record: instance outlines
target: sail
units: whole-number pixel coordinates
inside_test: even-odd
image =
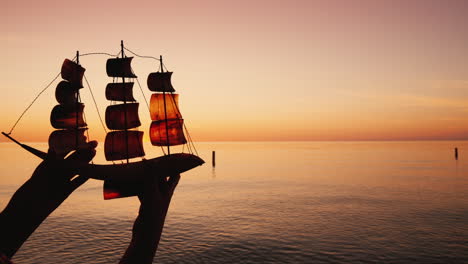
[[[167,115],[167,119],[178,119],[182,117],[179,111],[178,104],[178,99],[179,95],[170,93],[169,94],[155,93],[151,95],[150,106],[150,111],[151,119],[154,121],[164,120]],[[164,108],[164,99],[166,102],[166,114]]]
[[[141,125],[138,114],[138,109],[139,103],[128,103],[126,104],[122,104],[112,105],[107,107],[106,112],[105,118],[106,120],[106,124],[109,129],[116,130],[120,130],[129,129],[137,127]],[[127,121],[125,124],[125,120]]]
[[[147,83],[149,90],[157,92],[173,92],[175,91],[171,83],[171,80],[172,72],[153,72],[155,73],[150,73],[147,80]]]
[[[62,81],[56,86],[55,97],[59,104],[67,105],[71,105],[75,103],[76,103],[76,90],[72,87],[70,82],[66,81]]]
[[[185,144],[187,141],[184,135],[183,130],[183,119],[168,119],[167,122],[167,133],[166,130],[166,120],[158,121],[153,121],[150,127],[150,135],[151,143],[156,146],[165,146],[169,145],[172,146],[176,145]],[[169,136],[169,140],[167,140],[167,135]]]
[[[85,69],[77,63],[67,59],[66,58],[62,65],[61,72],[61,78],[69,82],[70,82],[71,86],[75,89],[83,88],[82,81],[84,75]]]
[[[77,130],[56,130],[51,133],[48,140],[50,149],[60,156],[68,154],[69,152],[78,148],[86,146],[86,137],[84,134],[87,129],[79,129]]]
[[[125,58],[116,58],[108,59],[106,65],[106,71],[108,76],[111,77],[121,77],[136,78],[137,76],[132,72],[131,63],[133,57],[127,57]]]
[[[130,158],[140,157],[145,155],[142,143],[143,131],[114,131],[108,133],[105,140],[105,156],[107,161],[120,160]],[[128,157],[127,154],[127,142],[126,138],[128,138]]]
[[[134,83],[133,82],[130,82],[126,83],[111,83],[107,84],[106,89],[106,98],[107,100],[116,101],[135,101],[134,97],[133,96],[133,91],[132,93]]]
[[[84,104],[78,103],[79,104],[67,105],[57,105],[52,109],[50,120],[53,127],[57,129],[74,129],[77,127],[85,127],[86,125],[83,118],[83,114]]]

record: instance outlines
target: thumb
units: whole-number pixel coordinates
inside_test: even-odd
[[[79,163],[83,164],[88,163],[93,159],[96,154],[96,150],[95,149],[97,146],[97,141],[90,141],[84,146],[78,149],[67,158],[66,160],[73,163]]]
[[[83,176],[80,175],[76,177],[71,181],[70,182],[69,187],[69,191],[72,192],[75,190],[87,181],[90,178]]]

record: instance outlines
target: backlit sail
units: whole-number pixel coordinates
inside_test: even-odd
[[[51,133],[48,141],[50,149],[60,156],[64,156],[71,151],[79,148],[86,144],[86,138],[84,134],[86,130],[87,125],[84,120],[83,114],[84,104],[80,102],[79,89],[83,88],[82,81],[85,70],[79,63],[79,53],[77,53],[76,62],[66,59],[63,63],[61,69],[61,77],[64,79],[57,85],[55,95],[56,99],[59,104],[52,109],[50,119],[51,124],[56,130]]]
[[[134,83],[125,79],[138,77],[133,72],[131,66],[132,57],[125,57],[124,51],[122,42],[121,58],[113,58],[107,60],[106,69],[108,77],[120,78],[121,82],[113,83],[109,83],[106,88],[106,98],[109,100],[123,103],[114,104],[107,107],[105,116],[106,126],[112,131],[107,133],[104,147],[106,160],[110,161],[121,160],[127,160],[127,164],[131,158],[141,157],[145,155],[142,142],[143,132],[129,129],[138,128],[141,124],[138,113],[139,105],[134,99],[132,90]]]
[[[175,91],[171,82],[172,72],[164,72],[161,55],[160,59],[161,71],[152,73],[148,77],[147,83],[149,90],[156,92],[152,94],[150,102],[150,113],[152,121],[153,121],[150,126],[150,139],[152,144],[156,146],[167,146],[168,154],[170,154],[170,146],[180,145],[187,143],[184,133],[183,119],[179,109],[178,102],[179,95],[174,93]]]

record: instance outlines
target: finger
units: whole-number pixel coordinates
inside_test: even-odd
[[[180,174],[175,175],[171,176],[168,182],[169,188],[170,191],[173,192],[174,192],[174,191],[177,186],[179,182],[181,177]]]
[[[162,176],[158,177],[153,177],[158,179],[160,185],[166,184],[168,180],[167,178],[169,177],[166,176]]]
[[[168,182],[170,186],[176,186],[178,183],[181,177],[180,174],[178,174],[174,175],[170,176],[170,177]]]
[[[78,173],[78,169],[83,166],[89,163],[92,159],[95,156],[96,152],[93,148],[92,150],[78,150],[68,157],[63,164],[66,168],[67,168],[74,174]]]
[[[97,142],[93,141],[89,142],[84,146],[78,149],[73,153],[65,159],[65,161],[62,166],[64,166],[68,171],[71,177],[76,174],[78,173],[78,169],[82,166],[88,163],[93,159],[96,154],[95,146],[96,147],[97,146]]]
[[[87,163],[93,159],[96,153],[95,149],[97,145],[97,141],[90,141],[84,146],[78,149],[65,160],[75,162]]]
[[[82,185],[83,184],[90,178],[84,176],[80,176],[82,175],[76,177],[70,181],[69,188],[70,192],[72,192]]]
[[[94,141],[90,141],[86,144],[86,148],[87,147],[95,149],[97,147],[98,143],[96,140],[92,140]]]
[[[160,192],[163,193],[167,191],[168,189],[168,183],[167,176],[162,176],[164,177],[157,177],[158,183],[158,187]]]

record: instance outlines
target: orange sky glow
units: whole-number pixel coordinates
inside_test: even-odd
[[[406,1],[343,1],[334,0],[312,1],[303,0],[217,1],[212,0],[162,1],[28,1],[18,0],[5,2],[0,12],[0,31],[2,96],[0,130],[7,132],[21,113],[47,83],[58,73],[64,58],[73,58],[76,51],[118,53],[121,39],[130,50],[143,55],[164,56],[167,69],[174,71],[173,84],[179,95],[180,109],[195,141],[395,140],[468,139],[468,10],[468,1],[459,0],[447,1],[424,0]],[[39,98],[13,132],[13,136],[24,141],[46,141],[52,129],[49,120],[51,110],[56,103],[54,96],[56,82]],[[109,104],[104,95],[105,84],[112,81],[105,73],[106,56],[99,55],[80,58],[102,115]],[[81,92],[91,139],[102,141],[105,134],[99,121],[89,90],[86,86]],[[147,75],[159,67],[155,60],[135,58],[133,66],[148,100],[151,94],[146,85]],[[135,97],[140,103],[141,130],[148,133],[150,120],[140,89],[135,85]]]

